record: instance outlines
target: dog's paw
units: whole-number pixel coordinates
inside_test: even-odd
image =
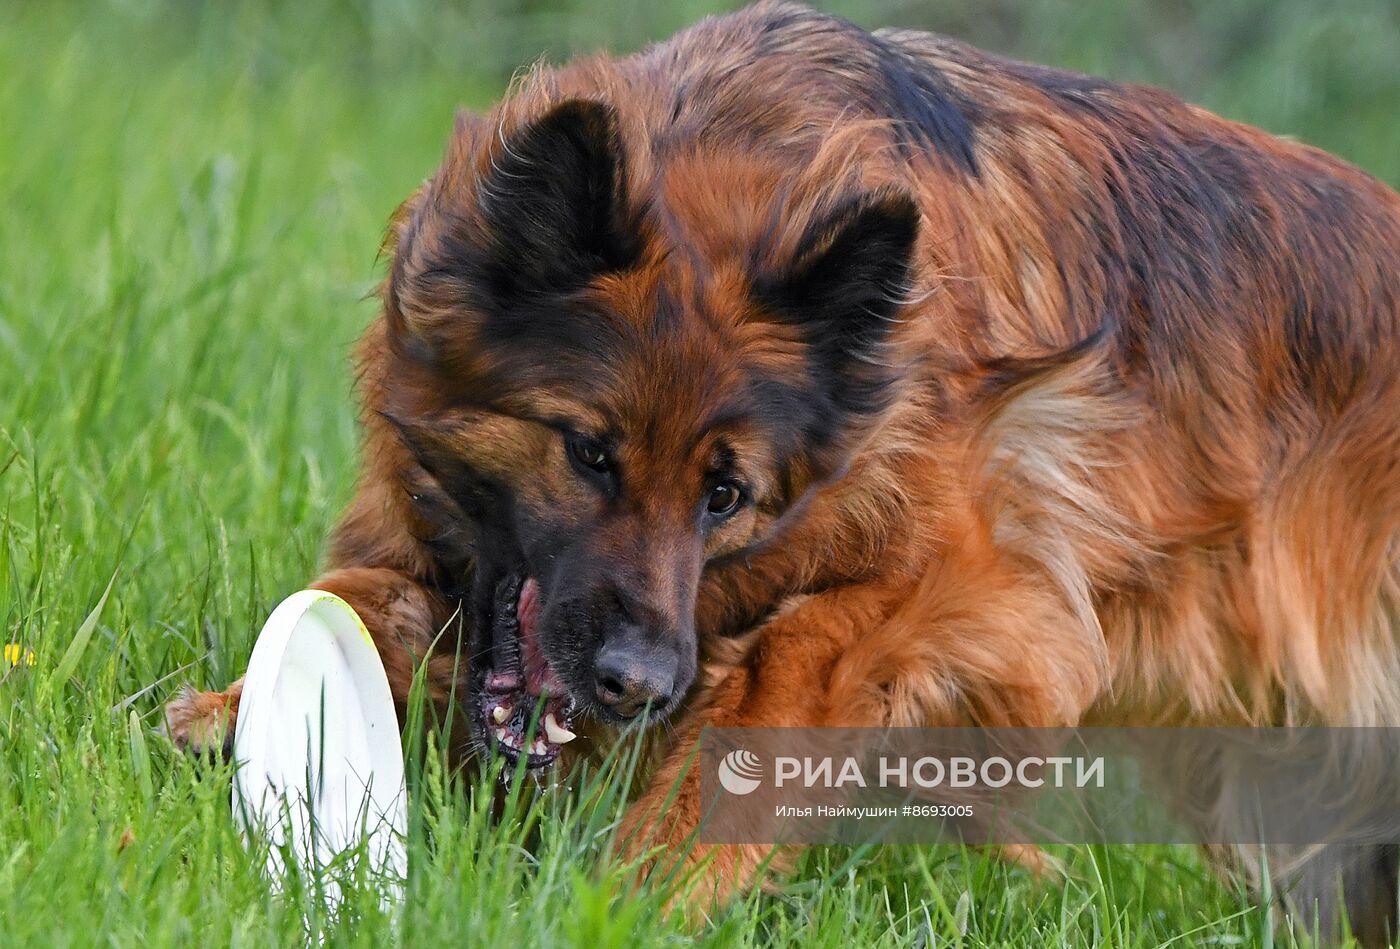
[[[239,694],[231,690],[227,692],[200,692],[187,685],[165,707],[164,723],[159,730],[164,734],[180,749],[197,755],[216,754],[228,759],[232,755],[233,735],[237,719]]]
[[[1064,862],[1034,844],[1004,844],[995,847],[995,854],[1001,861],[1018,866],[1028,871],[1033,881],[1039,884],[1051,886],[1061,885],[1068,880],[1068,870]]]

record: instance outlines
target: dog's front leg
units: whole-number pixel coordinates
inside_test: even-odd
[[[882,625],[896,596],[894,589],[861,586],[844,588],[805,600],[757,630],[753,646],[742,661],[727,670],[716,686],[699,696],[697,708],[682,723],[674,746],[639,800],[630,807],[619,833],[621,851],[630,858],[645,857],[643,865],[657,874],[685,874],[704,862],[703,875],[690,892],[689,905],[701,910],[722,901],[753,879],[758,867],[771,856],[771,848],[745,845],[703,846],[694,841],[701,809],[699,776],[692,757],[704,727],[819,726],[828,720],[827,690],[836,664],[861,635]]]
[[[921,579],[875,586],[851,586],[808,598],[759,629],[752,650],[713,687],[682,726],[676,745],[624,822],[621,838],[625,854],[648,854],[650,867],[679,872],[705,864],[687,901],[702,911],[749,885],[773,848],[750,845],[700,846],[694,842],[702,806],[698,770],[691,765],[703,727],[854,727],[968,725],[1005,726],[1059,726],[1075,724],[1101,691],[1103,679],[1102,637],[1076,614],[1047,575],[1003,557],[988,544],[948,553]],[[1008,857],[1035,865],[1036,854],[1009,853]]]
[[[417,665],[426,660],[428,695],[440,711],[446,709],[459,677],[464,679],[466,657],[456,654],[457,633],[450,629],[434,649],[434,643],[454,615],[451,604],[437,592],[399,571],[381,568],[352,567],[331,571],[310,586],[338,595],[352,606],[368,628],[384,666],[393,697],[402,718]],[[221,692],[203,692],[186,687],[166,706],[164,729],[176,746],[197,752],[222,750],[225,757],[231,753],[243,683],[241,678]]]

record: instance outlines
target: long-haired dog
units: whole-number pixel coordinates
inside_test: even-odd
[[[571,736],[670,716],[669,753],[631,814],[650,844],[684,840],[699,819],[698,777],[682,768],[704,726],[1196,724],[1400,725],[1400,196],[1333,156],[1215,116],[1162,92],[1009,61],[935,35],[894,30],[871,33],[796,5],[765,3],[697,26],[636,55],[533,70],[489,114],[461,116],[440,168],[394,216],[382,311],[359,345],[365,438],[361,483],[317,586],[345,597],[370,627],[399,700],[423,662],[438,706],[464,709],[470,746],[546,768]],[[1380,939],[1395,904],[1393,849],[1346,866],[1352,923]],[[184,693],[167,711],[172,736],[197,747],[236,719],[239,684],[222,693]],[[700,849],[720,893],[745,884],[766,855],[761,847]],[[525,739],[540,703],[539,739]]]

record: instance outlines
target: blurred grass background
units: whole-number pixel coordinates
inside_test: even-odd
[[[355,440],[348,347],[371,316],[377,245],[391,209],[433,170],[457,106],[487,106],[521,64],[600,48],[628,52],[718,9],[711,4],[562,0],[306,0],[300,3],[0,1],[0,619],[19,663],[0,662],[0,945],[285,944],[301,938],[301,904],[271,898],[229,824],[226,773],[199,783],[190,764],[141,736],[179,680],[219,688],[240,671],[260,623],[275,602],[314,575],[326,535],[352,486]],[[1216,111],[1335,151],[1395,185],[1400,178],[1400,7],[1392,0],[921,0],[844,0],[826,7],[866,26],[899,25],[943,31],[1021,58],[1167,87]],[[1270,938],[1263,914],[1209,876],[1191,852],[1161,849],[1075,852],[1070,887],[1040,892],[1015,872],[962,854],[893,849],[856,872],[836,852],[814,854],[788,896],[749,903],[709,932],[716,942],[1143,945],[1252,943]],[[495,831],[480,808],[428,781],[437,797],[410,841],[418,876],[401,926],[367,898],[327,931],[328,944],[559,942],[600,946],[681,940],[659,917],[659,899],[618,900],[616,867],[593,876],[598,827],[580,819],[547,820],[543,846],[524,851],[516,834]]]

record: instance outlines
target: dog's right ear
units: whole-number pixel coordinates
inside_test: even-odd
[[[380,244],[379,258],[389,258],[389,270],[379,289],[385,318],[391,331],[391,340],[404,345],[420,359],[427,359],[429,354],[418,333],[414,332],[407,314],[411,312],[408,279],[409,262],[412,258],[414,245],[421,228],[421,211],[426,201],[431,182],[424,182],[413,194],[396,208],[389,221]]]
[[[628,268],[640,254],[639,223],[628,210],[623,156],[615,110],[601,102],[579,99],[566,101],[506,135],[484,117],[461,113],[442,169],[395,216],[389,237],[394,256],[383,295],[393,343],[422,363],[469,357],[471,334],[461,332],[460,316],[468,312],[511,319],[530,300],[572,293],[603,274]]]
[[[470,416],[462,414],[448,414],[431,417],[410,417],[382,410],[378,414],[390,424],[409,453],[419,466],[461,511],[475,515],[490,496],[486,489],[490,479],[490,465],[483,469],[476,464],[491,457],[473,449]]]
[[[476,275],[497,302],[507,304],[529,294],[570,292],[602,273],[626,268],[637,256],[636,240],[625,222],[625,172],[616,112],[610,106],[595,101],[581,99],[566,101],[506,138],[476,191],[486,247]]]

